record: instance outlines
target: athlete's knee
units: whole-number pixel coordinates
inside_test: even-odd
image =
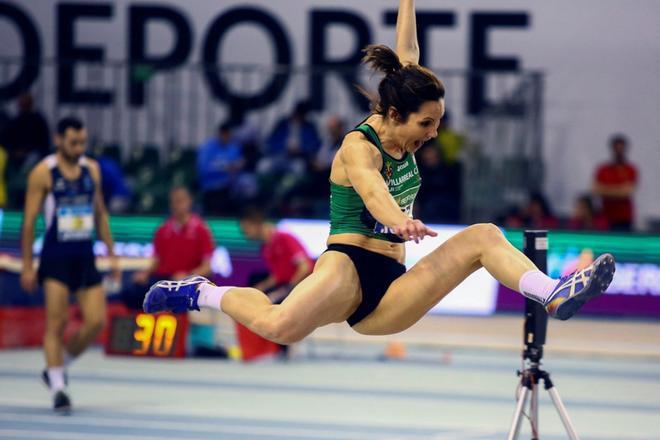
[[[61,335],[64,333],[68,320],[67,314],[48,313],[46,317],[45,333],[53,335]]]
[[[83,323],[85,330],[91,334],[97,334],[101,332],[105,326],[106,322],[105,316],[100,315],[88,318]]]
[[[492,223],[478,223],[480,224],[475,224],[470,227],[476,238],[480,243],[485,244],[491,245],[494,243],[501,241],[504,237],[499,227],[498,227]]]
[[[301,341],[309,332],[301,326],[299,318],[295,318],[289,311],[284,309],[280,306],[274,306],[272,312],[267,314],[254,323],[255,329],[265,338],[280,344],[290,344]]]

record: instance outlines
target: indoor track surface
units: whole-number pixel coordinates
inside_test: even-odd
[[[125,439],[380,439],[505,439],[511,422],[520,359],[516,351],[410,349],[408,358],[401,361],[379,361],[377,348],[352,344],[338,348],[328,343],[299,349],[294,359],[287,362],[265,362],[249,364],[217,360],[194,360],[172,361],[107,357],[98,349],[90,350],[70,371],[70,389],[75,411],[69,416],[56,416],[50,409],[50,395],[38,379],[43,365],[41,352],[37,349],[0,351],[0,439],[120,440]],[[568,355],[546,359],[545,366],[550,373],[582,440],[660,440],[660,371],[658,359]],[[546,391],[540,393],[540,431],[543,440],[567,438]],[[530,438],[529,424],[525,421],[519,439]]]

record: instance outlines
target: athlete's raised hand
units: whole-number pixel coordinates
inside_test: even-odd
[[[403,223],[393,227],[394,233],[406,241],[413,240],[417,243],[425,237],[428,236],[434,237],[438,235],[436,232],[429,228],[422,222],[420,220],[409,218]]]

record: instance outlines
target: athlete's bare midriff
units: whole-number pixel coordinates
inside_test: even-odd
[[[330,235],[327,241],[327,245],[334,244],[343,244],[355,246],[392,258],[403,264],[405,259],[405,247],[403,243],[394,243],[379,239],[368,237],[364,235],[355,233],[341,233],[339,234]]]

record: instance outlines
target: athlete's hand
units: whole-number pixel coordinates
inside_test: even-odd
[[[36,273],[33,268],[24,269],[21,273],[20,280],[20,285],[23,290],[29,293],[34,293],[37,288],[37,277]]]
[[[132,278],[133,282],[137,284],[143,285],[148,283],[150,275],[149,271],[145,270],[143,271],[139,271],[135,272]]]
[[[109,257],[110,275],[110,276],[113,280],[117,282],[121,280],[121,271],[118,257],[113,255]]]
[[[424,223],[419,220],[410,218],[404,223],[393,228],[395,234],[406,241],[413,240],[417,243],[426,236],[436,237],[438,233],[427,227]]]

